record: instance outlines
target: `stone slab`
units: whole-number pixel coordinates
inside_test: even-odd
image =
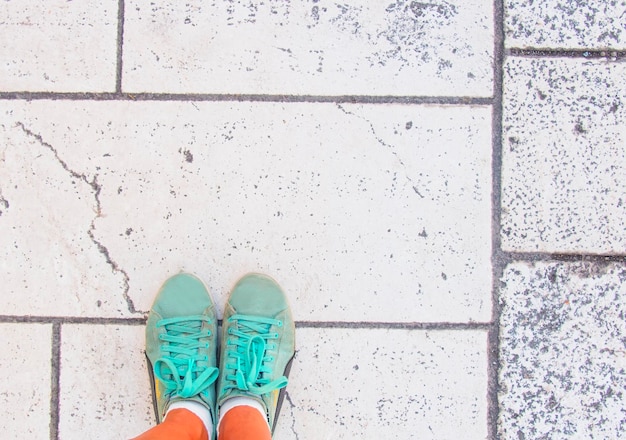
[[[485,0],[414,2],[403,0],[384,2],[349,0],[339,3],[328,0],[285,2],[281,0],[207,3],[197,0],[182,2],[172,0],[151,4],[136,0],[126,1],[124,41],[123,89],[128,92],[339,95],[407,95],[488,97],[492,95],[493,27],[492,3]]]
[[[114,91],[116,83],[117,33],[118,0],[90,0],[75,2],[60,0],[47,0],[43,2],[28,0],[13,0],[0,3],[0,91],[87,92],[101,92]]]
[[[338,438],[379,437],[393,429],[395,438],[452,439],[456,438],[485,439],[487,431],[487,336],[485,331],[424,331],[364,329],[297,329],[298,351],[291,371],[288,392],[274,436],[286,440],[318,436]],[[143,359],[143,327],[127,327],[83,325],[65,325],[63,329],[63,342],[61,388],[61,438],[69,440],[88,437],[94,439],[129,438],[152,426],[154,421],[149,399],[150,389]],[[456,414],[455,423],[449,423],[449,414]],[[83,374],[87,368],[92,374]]]
[[[502,246],[504,250],[576,253],[623,253],[626,248],[626,114],[626,64],[576,59],[542,59],[508,58],[504,67],[504,85],[502,167]]]
[[[487,439],[487,333],[483,331],[423,331],[355,329],[297,329],[298,349],[288,387],[288,397],[284,402],[275,437],[287,440],[310,438],[352,439],[357,438],[388,438],[391,432],[394,439]]]
[[[626,3],[622,1],[553,0],[536,1],[532,0],[505,0],[505,46],[510,47],[529,48],[527,47],[561,49],[626,49]]]
[[[56,303],[48,313],[106,316],[148,310],[162,281],[180,269],[195,273],[207,282],[221,310],[231,285],[247,271],[263,271],[275,277],[289,293],[297,320],[489,322],[491,314],[491,113],[489,107],[179,102],[76,102],[38,101],[4,103],[5,136],[0,187],[8,205],[0,219],[0,228],[13,234],[0,234],[1,249],[9,278],[27,296],[54,294]],[[2,299],[13,313],[40,313],[45,310],[19,300],[15,293]]]
[[[624,317],[626,310],[626,267],[623,263],[597,262],[570,263],[566,262],[544,262],[532,264],[519,262],[509,265],[504,272],[501,296],[502,305],[500,339],[500,409],[499,432],[502,438],[513,439],[581,438],[608,439],[623,438],[626,434],[624,411],[626,400],[626,324]]]
[[[3,438],[49,438],[50,432],[51,353],[52,335],[52,329],[51,325],[35,324],[8,324],[2,323],[0,327],[0,367],[3,372],[0,378],[0,406],[3,412],[1,425]]]
[[[145,339],[143,326],[127,326],[81,324],[77,325],[64,325],[62,329],[61,366],[60,387],[59,438],[66,440],[90,439],[133,438],[154,425],[154,417],[148,372],[144,355]]]

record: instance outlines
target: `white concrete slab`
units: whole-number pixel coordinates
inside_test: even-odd
[[[147,310],[164,278],[182,269],[198,274],[208,283],[221,307],[232,284],[246,271],[264,271],[277,278],[289,293],[298,320],[379,321],[489,321],[491,313],[491,113],[488,107],[178,102],[73,102],[41,101],[7,103],[4,107],[6,146],[0,183],[4,197],[10,204],[0,219],[0,227],[14,235],[1,234],[3,261],[23,261],[22,265],[6,264],[12,285],[32,296],[45,294],[44,285],[52,286],[58,303],[48,313],[103,315],[130,313],[124,295],[127,278],[129,298],[138,310]],[[13,313],[42,313],[35,305],[8,300]],[[45,231],[32,231],[43,219]],[[37,278],[25,276],[37,266]],[[33,232],[38,237],[33,245],[27,239]],[[57,259],[58,265],[40,263]]]
[[[626,49],[626,4],[622,1],[598,1],[544,0],[540,1],[528,0],[505,0],[505,43],[506,47],[569,49]]]
[[[0,367],[4,373],[0,377],[0,406],[3,412],[1,425],[2,431],[2,437],[15,439],[22,438],[50,438],[50,412],[52,327],[50,325],[15,323],[1,323],[0,328]]]
[[[72,171],[53,146],[10,117],[8,110],[0,124],[0,268],[4,281],[4,291],[0,298],[0,308],[3,314],[17,315],[96,316],[131,316],[124,298],[127,276],[107,261],[108,252],[95,235],[95,221],[102,212],[98,199],[98,185],[93,176],[83,175],[81,170]],[[45,112],[39,115],[47,120]]]
[[[48,0],[43,2],[29,0],[13,0],[0,3],[0,91],[99,92],[114,91],[116,83],[117,34],[118,0],[86,0],[82,1]]]
[[[289,398],[284,402],[275,437],[287,440],[314,438],[351,439],[358,438],[433,439],[485,439],[487,435],[487,336],[485,331],[430,331],[331,329],[297,329],[298,349],[288,387]]]
[[[376,2],[350,0],[339,3],[328,0],[292,2],[275,1],[219,2],[210,4],[197,0],[182,2],[171,0],[154,4],[131,0],[125,2],[124,62],[123,89],[129,92],[214,93],[259,94],[481,96],[492,96],[493,4],[486,0],[444,1],[435,3],[406,1]]]
[[[624,97],[626,93],[626,64],[601,61],[586,61],[579,59],[531,59],[509,58],[504,67],[504,90],[502,190],[502,246],[504,250],[580,253],[623,253],[626,247],[626,134]]]
[[[543,262],[534,264],[514,263],[505,270],[502,280],[505,286],[501,293],[502,308],[500,338],[500,409],[499,434],[506,439],[580,438],[611,439],[623,438],[626,434],[624,419],[624,408],[626,401],[626,353],[623,345],[626,335],[625,311],[626,283],[626,267],[620,263],[590,263]]]
[[[64,440],[93,439],[127,439],[138,435],[155,424],[149,380],[144,353],[145,342],[143,326],[82,325],[63,325],[62,330],[61,373],[60,380],[60,411],[59,438]]]

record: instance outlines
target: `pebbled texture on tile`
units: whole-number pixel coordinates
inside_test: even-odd
[[[491,311],[491,199],[490,108],[482,107],[242,103],[120,102],[14,102],[5,106],[5,136],[0,187],[7,206],[0,217],[0,227],[13,235],[0,234],[2,261],[21,261],[7,266],[11,283],[27,296],[55,294],[55,312],[97,315],[128,314],[131,306],[146,311],[163,279],[182,268],[203,277],[221,306],[232,284],[247,271],[263,271],[275,277],[289,293],[297,320],[489,322]],[[7,297],[11,313],[38,313],[38,307]],[[56,264],[41,265],[48,258]]]
[[[609,1],[565,0],[505,0],[505,46],[510,47],[526,47],[564,49],[626,49],[626,4],[623,0]]]
[[[504,85],[502,167],[502,246],[504,250],[523,251],[605,253],[623,254],[626,246],[626,86],[623,80],[626,75],[626,64],[574,59],[531,59],[509,58],[504,67]]]
[[[239,2],[217,2],[210,5],[197,0],[181,2],[171,0],[155,4],[132,0],[127,0],[125,16],[123,90],[133,92],[343,95],[492,96],[493,15],[491,2],[484,0],[417,2],[402,0],[384,2],[315,0],[296,2],[278,0]]]
[[[433,439],[441,440],[461,438],[475,440],[487,438],[487,334],[483,331],[418,331],[396,330],[318,329],[297,329],[298,349],[275,437],[286,440],[315,438],[352,439],[356,438]]]
[[[626,400],[626,321],[626,268],[625,264],[589,262],[577,263],[559,262],[543,263],[513,263],[507,267],[502,278],[503,288],[501,293],[502,311],[500,322],[500,410],[499,431],[503,439],[527,439],[579,438],[608,439],[623,438],[626,434],[626,421],[624,411]]]
[[[115,91],[116,81],[117,34],[118,0],[89,0],[74,2],[63,0],[47,0],[43,2],[28,0],[14,0],[0,2],[0,91],[96,92]]]
[[[0,425],[3,439],[33,438],[44,439],[50,437],[50,425],[51,355],[52,332],[50,325],[34,324],[4,324],[0,325],[0,367],[3,372],[0,378],[0,407],[3,413]]]
[[[149,378],[144,355],[145,339],[144,326],[84,325],[64,325],[62,329],[61,370],[60,383],[59,438],[66,440],[92,439],[131,438],[140,434],[154,425],[154,413],[152,404]]]

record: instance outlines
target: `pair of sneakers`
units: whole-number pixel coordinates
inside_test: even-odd
[[[214,304],[208,291],[201,280],[190,274],[180,273],[167,280],[161,288],[149,313],[146,329],[146,352],[152,385],[154,407],[158,423],[162,422],[171,403],[185,400],[198,402],[209,410],[215,427],[218,421],[220,408],[229,398],[240,397],[254,398],[265,409],[267,420],[272,434],[281,407],[291,363],[295,353],[295,325],[285,294],[274,280],[262,274],[248,274],[238,281],[231,292],[225,308],[222,324],[222,338],[218,338],[218,323]]]

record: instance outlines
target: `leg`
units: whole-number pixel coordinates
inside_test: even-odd
[[[270,440],[279,414],[290,365],[295,353],[295,324],[285,295],[274,279],[258,274],[249,274],[241,279],[232,290],[224,311],[220,366],[221,373],[218,384],[217,406],[219,414],[219,440]]]
[[[216,439],[213,432],[215,420],[215,384],[218,374],[216,357],[217,337],[217,322],[214,305],[208,292],[201,281],[192,275],[181,273],[167,280],[161,288],[150,311],[146,326],[146,354],[151,375],[153,390],[153,397],[158,425],[140,436],[136,440],[203,440]]]

